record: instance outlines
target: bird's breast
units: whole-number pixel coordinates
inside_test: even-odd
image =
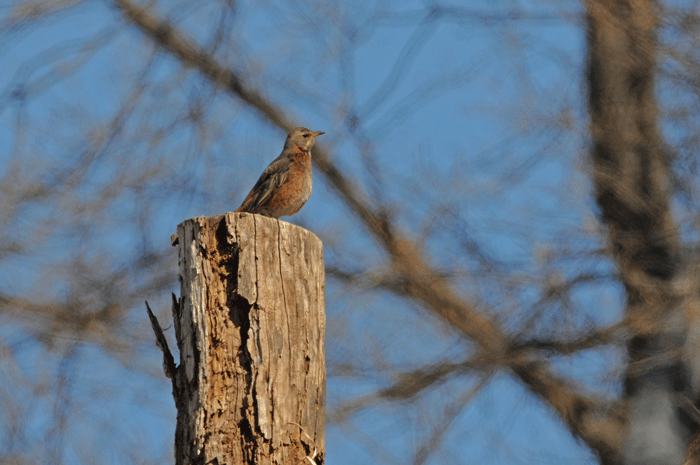
[[[306,152],[294,156],[290,167],[290,178],[294,184],[294,188],[298,193],[299,200],[301,201],[299,208],[308,200],[312,192],[312,173],[311,158],[310,153]]]
[[[308,153],[295,153],[290,156],[289,172],[286,182],[282,185],[277,190],[260,213],[277,218],[292,215],[299,211],[309,198],[312,191],[312,172],[310,154]]]

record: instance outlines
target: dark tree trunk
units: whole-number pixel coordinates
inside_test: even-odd
[[[625,377],[625,393],[628,409],[627,441],[620,449],[620,456],[601,457],[603,463],[652,464],[682,464],[690,431],[685,413],[678,406],[677,397],[687,389],[685,371],[680,355],[685,336],[683,317],[680,310],[683,297],[674,285],[682,269],[676,228],[673,222],[669,198],[670,162],[658,129],[654,79],[656,68],[658,5],[651,0],[593,0],[587,2],[589,107],[591,118],[593,176],[595,195],[601,218],[608,228],[609,246],[616,260],[627,295],[625,319],[631,329],[628,345],[628,367]]]

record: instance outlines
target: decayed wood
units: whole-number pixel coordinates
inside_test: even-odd
[[[181,360],[177,368],[175,398],[178,411],[176,434],[176,464],[273,464],[324,463],[325,368],[324,337],[325,331],[323,254],[320,240],[308,231],[285,222],[256,215],[231,213],[213,218],[199,217],[188,220],[178,226],[181,297],[173,315]]]
[[[163,353],[163,365],[164,373],[167,378],[171,379],[173,386],[173,393],[176,387],[175,382],[176,367],[173,356],[168,347],[167,340],[157,319],[153,313],[147,301],[145,303],[150,322],[156,338],[156,345],[160,348]],[[173,306],[177,305],[174,294],[173,296]]]

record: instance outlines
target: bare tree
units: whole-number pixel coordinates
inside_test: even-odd
[[[119,401],[107,379],[125,370],[138,392],[155,383],[167,399],[167,383],[157,381],[159,362],[140,303],[147,298],[166,315],[177,266],[166,238],[185,217],[223,213],[239,203],[251,180],[275,153],[283,130],[302,124],[325,130],[329,137],[315,148],[316,184],[311,202],[292,220],[315,231],[325,243],[328,286],[329,460],[339,439],[355,454],[382,463],[532,462],[530,455],[607,463],[679,463],[696,431],[696,323],[697,148],[698,56],[693,38],[699,23],[695,3],[680,6],[618,0],[559,4],[458,7],[440,4],[292,2],[142,3],[126,0],[94,4],[71,1],[32,2],[19,0],[0,11],[0,57],[10,71],[0,85],[0,116],[5,127],[0,211],[4,214],[0,259],[8,277],[0,292],[7,332],[0,340],[9,386],[0,391],[4,405],[2,459],[7,462],[99,462],[75,438],[81,414],[93,417],[89,398],[108,405]],[[134,462],[169,461],[170,451],[126,454],[143,440],[137,435],[112,446]],[[89,384],[86,369],[97,361],[108,368],[105,382]],[[37,451],[28,447],[37,421],[48,448]],[[667,442],[663,448],[650,447],[650,434]],[[48,416],[31,405],[50,405]],[[137,357],[148,346],[149,359]]]

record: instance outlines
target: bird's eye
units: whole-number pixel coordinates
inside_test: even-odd
[[[304,138],[308,138],[309,136],[309,134],[308,133],[304,133],[303,136]]]

